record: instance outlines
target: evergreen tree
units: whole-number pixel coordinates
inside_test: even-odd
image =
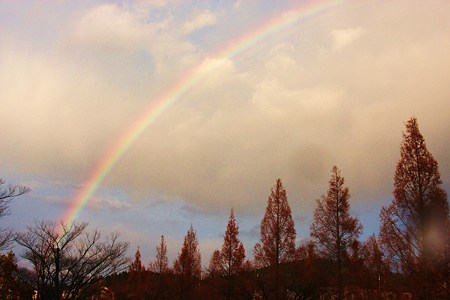
[[[221,252],[220,254],[221,258],[221,264],[222,274],[226,277],[227,281],[227,290],[226,295],[227,299],[231,298],[233,291],[233,283],[232,276],[237,274],[242,270],[245,257],[245,251],[244,247],[242,243],[238,237],[239,232],[239,228],[236,222],[233,209],[232,208],[230,215],[225,234]]]

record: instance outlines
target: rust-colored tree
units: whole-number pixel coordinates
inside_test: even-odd
[[[296,233],[290,207],[287,199],[286,192],[282,185],[281,179],[277,179],[276,183],[269,196],[265,214],[261,222],[260,235],[261,233],[261,241],[254,246],[254,260],[257,268],[268,268],[273,271],[274,293],[275,300],[284,296],[279,293],[281,292],[280,281],[280,264],[292,261],[295,255],[295,245]]]
[[[135,259],[132,263],[129,268],[129,276],[128,285],[130,292],[133,296],[133,299],[144,299],[146,295],[146,289],[144,281],[145,281],[145,268],[142,263],[141,258],[141,254],[138,246],[138,248],[135,253]]]
[[[311,299],[318,299],[320,295],[320,287],[326,286],[321,282],[325,282],[328,272],[329,271],[321,267],[320,257],[317,255],[314,242],[310,240],[302,243],[296,251],[296,259],[287,269],[290,275],[285,278],[285,283],[290,292],[289,298],[302,300]]]
[[[245,250],[242,242],[238,239],[239,232],[239,228],[236,222],[233,209],[232,208],[225,233],[221,251],[221,264],[222,274],[226,277],[227,281],[227,285],[226,298],[230,299],[234,297],[234,282],[233,277],[237,274],[242,270],[245,257]]]
[[[208,271],[208,275],[205,279],[202,284],[203,287],[201,292],[203,296],[207,296],[208,299],[223,299],[224,292],[226,289],[226,282],[223,273],[222,259],[220,250],[215,249],[210,258],[209,265],[207,271]]]
[[[145,267],[142,264],[140,251],[138,246],[138,248],[135,254],[135,259],[132,263],[129,268],[129,273],[133,272],[137,273],[145,271]]]
[[[179,293],[180,299],[194,299],[195,295],[195,288],[196,284],[201,278],[201,256],[200,252],[198,248],[198,242],[196,232],[191,224],[186,236],[185,236],[183,245],[181,251],[178,256],[174,263],[174,270],[175,274],[179,276]]]
[[[0,255],[0,299],[32,299],[33,292],[33,288],[27,280],[23,280],[23,275],[20,269],[17,264],[17,260],[14,253],[10,251],[10,252]]]
[[[211,256],[211,257],[208,269],[209,275],[210,277],[215,278],[222,276],[222,260],[221,255],[219,250],[215,250]]]
[[[167,273],[169,270],[167,252],[167,247],[164,236],[161,236],[160,243],[156,248],[156,255],[155,260],[154,262],[150,264],[150,270],[153,272],[161,275]]]
[[[366,286],[376,291],[376,299],[383,299],[382,290],[382,286],[386,287],[386,284],[389,284],[390,280],[390,272],[388,264],[381,249],[378,241],[375,236],[376,235],[371,235],[363,245],[363,260],[365,268],[367,271],[366,277],[368,282],[366,282]]]
[[[448,298],[449,273],[449,206],[446,192],[440,187],[442,183],[438,169],[438,163],[428,150],[418,125],[416,118],[411,118],[406,124],[406,130],[403,134],[403,141],[400,148],[400,159],[397,164],[394,179],[394,198],[390,205],[382,208],[380,215],[381,221],[380,238],[383,249],[390,258],[393,264],[411,280],[411,289],[415,291],[415,299],[435,299]]]
[[[330,259],[336,263],[338,299],[343,299],[343,292],[344,288],[343,279],[343,267],[352,243],[357,240],[362,231],[362,226],[357,218],[350,215],[350,206],[349,201],[350,195],[347,187],[344,187],[344,178],[342,177],[338,168],[334,166],[331,172],[332,173],[327,194],[317,200],[317,206],[314,212],[314,219],[311,228],[311,238],[316,241],[317,247],[322,256]]]
[[[167,246],[163,234],[160,239],[160,243],[156,248],[156,254],[155,261],[150,264],[150,271],[151,271],[157,274],[157,279],[156,294],[154,299],[169,299],[170,290],[169,285],[167,280],[168,274],[170,270],[168,263],[167,250]]]

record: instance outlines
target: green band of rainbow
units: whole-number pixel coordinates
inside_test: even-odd
[[[144,113],[126,130],[103,157],[90,174],[88,178],[72,200],[69,205],[62,218],[63,224],[71,224],[78,216],[88,201],[111,170],[115,165],[144,131],[153,122],[188,91],[199,83],[208,74],[226,60],[236,56],[268,36],[280,31],[297,23],[315,16],[339,5],[343,0],[327,0],[325,1],[308,1],[310,2],[298,1],[302,3],[286,13],[276,17],[248,32],[244,35],[228,44],[209,58],[187,72],[177,81],[166,89],[159,97],[151,101]]]

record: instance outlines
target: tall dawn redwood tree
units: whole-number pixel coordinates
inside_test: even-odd
[[[406,124],[406,130],[403,134],[403,141],[400,148],[400,160],[398,161],[394,177],[394,198],[389,206],[383,207],[380,214],[381,222],[380,237],[382,248],[397,268],[411,279],[411,288],[415,290],[415,298],[420,299],[437,299],[449,297],[449,242],[450,237],[449,224],[449,206],[446,192],[440,187],[442,183],[438,169],[438,164],[426,147],[425,140],[420,132],[416,118],[411,118]]]
[[[233,209],[232,208],[223,241],[222,248],[220,253],[222,274],[226,277],[227,281],[227,288],[226,295],[227,299],[231,299],[233,291],[233,285],[232,276],[237,274],[242,270],[245,257],[245,250],[242,242],[238,239],[239,232],[239,228],[236,222]]]
[[[347,256],[348,251],[353,242],[357,240],[362,231],[362,226],[357,218],[350,215],[350,206],[349,201],[350,195],[347,187],[344,187],[344,178],[342,177],[338,168],[334,166],[331,172],[332,173],[327,194],[317,200],[317,206],[314,212],[314,218],[311,227],[311,238],[316,241],[318,249],[323,256],[332,259],[336,264],[338,284],[338,299],[342,299],[343,295],[343,270],[344,260]]]
[[[232,208],[230,215],[222,246],[221,252],[222,264],[225,277],[237,274],[242,269],[245,257],[245,250],[242,242],[238,239],[239,231],[239,227],[236,222],[233,209]]]
[[[268,267],[274,270],[275,298],[279,297],[280,287],[279,289],[280,280],[279,267],[281,263],[285,263],[291,261],[295,254],[295,245],[296,233],[290,207],[287,199],[286,192],[282,185],[281,179],[277,179],[276,183],[269,196],[265,214],[261,222],[260,232],[261,236],[261,242],[256,244],[254,248],[254,259],[256,267],[262,268]]]
[[[139,246],[135,254],[135,259],[132,263],[129,268],[129,272],[135,272],[137,273],[145,271],[145,267],[142,264],[141,258],[141,254],[139,248]]]
[[[169,269],[168,264],[167,250],[167,246],[165,241],[164,236],[161,236],[160,243],[156,248],[156,255],[155,260],[150,266],[151,271],[161,275],[167,273]]]
[[[183,245],[181,251],[178,256],[174,263],[174,270],[175,274],[179,276],[180,289],[179,291],[181,299],[193,299],[193,294],[196,282],[198,282],[201,278],[201,256],[200,252],[198,248],[198,242],[195,230],[193,229],[192,223],[184,239]]]
[[[219,250],[215,250],[211,256],[211,257],[208,269],[210,277],[218,277],[223,275],[223,271],[222,262],[221,253]]]

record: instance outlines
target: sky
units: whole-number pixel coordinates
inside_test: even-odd
[[[41,220],[64,221],[70,207],[74,207],[83,190],[92,186],[91,176],[109,153],[121,146],[122,151],[111,164],[74,217],[76,222],[85,221],[103,233],[120,232],[122,240],[130,242],[130,257],[139,248],[145,265],[153,261],[161,234],[167,239],[170,264],[175,258],[191,223],[197,232],[204,267],[208,264],[212,251],[220,248],[231,207],[235,213],[248,258],[252,257],[270,191],[277,178],[282,178],[297,230],[297,245],[308,239],[316,199],[327,192],[331,168],[337,164],[350,191],[351,213],[359,218],[364,228],[361,240],[378,233],[380,208],[392,200],[393,178],[405,123],[412,115],[417,118],[429,150],[438,162],[444,189],[450,193],[450,100],[450,32],[450,1],[185,1],[181,0],[129,1],[0,1],[0,125],[2,136],[0,152],[0,177],[8,183],[27,185],[33,191],[11,202],[11,214],[0,220],[0,226],[22,231]],[[125,146],[121,139],[133,133],[133,125],[145,116],[147,122]],[[146,117],[153,107],[161,108],[157,114]],[[293,15],[298,16],[291,22],[283,21]]]

